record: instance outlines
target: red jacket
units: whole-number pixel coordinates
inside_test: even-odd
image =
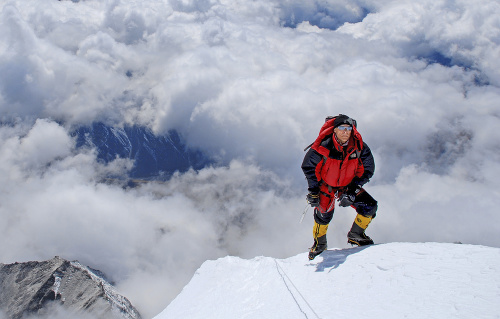
[[[333,194],[335,190],[348,185],[352,182],[361,187],[373,176],[375,166],[372,154],[368,146],[364,143],[360,134],[354,126],[349,140],[347,146],[341,146],[333,135],[333,119],[324,124],[320,131],[319,135],[306,155],[302,164],[302,169],[308,182],[309,191],[314,192],[319,192],[321,186],[321,191],[328,194]]]

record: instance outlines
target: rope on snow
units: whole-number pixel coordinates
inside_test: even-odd
[[[297,305],[306,318],[309,319],[309,318],[298,302],[287,283],[285,279],[285,277],[286,277],[293,287],[298,293],[302,299],[307,305],[314,314],[316,318],[320,319],[320,318],[298,289],[286,273],[278,263],[276,259],[274,259],[278,273],[279,273],[287,289],[291,295]]]

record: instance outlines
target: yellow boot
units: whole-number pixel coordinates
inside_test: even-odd
[[[316,256],[320,254],[325,250],[327,249],[327,239],[326,235],[328,227],[328,225],[321,225],[316,222],[314,224],[313,231],[314,243],[312,247],[310,248],[309,257],[308,255],[309,260],[313,260]]]
[[[364,215],[357,214],[357,215],[351,229],[347,235],[348,239],[348,243],[360,246],[370,245],[374,243],[370,237],[365,234],[365,231],[372,219],[372,217],[362,216]]]

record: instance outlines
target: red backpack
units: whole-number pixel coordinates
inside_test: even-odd
[[[336,116],[328,116],[325,118],[325,122],[321,128],[320,131],[318,138],[304,149],[304,151],[306,151],[311,147],[315,144],[314,143],[318,140],[319,137],[325,138],[324,137],[333,133],[333,124],[335,119],[339,116],[347,116],[343,114],[340,114]],[[357,123],[355,119],[349,118],[352,122],[352,126],[357,129]]]

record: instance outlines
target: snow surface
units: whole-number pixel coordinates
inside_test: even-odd
[[[354,318],[500,318],[498,307],[500,299],[500,249],[482,246],[440,243],[390,243],[363,247],[328,250],[314,260],[309,262],[306,252],[287,259],[258,257],[248,260],[230,256],[213,261],[206,261],[199,269],[189,283],[167,308],[153,319],[187,318]]]

